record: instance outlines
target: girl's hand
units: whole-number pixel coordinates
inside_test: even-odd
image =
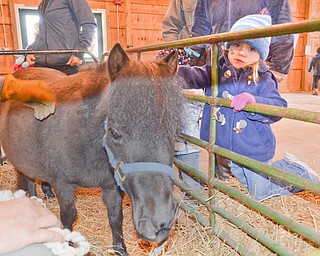
[[[231,102],[231,107],[233,108],[234,112],[238,112],[242,110],[246,105],[246,104],[250,102],[255,103],[256,101],[253,95],[250,94],[245,92],[246,93],[242,93],[235,96],[234,97]]]

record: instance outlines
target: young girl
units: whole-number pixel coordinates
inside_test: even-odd
[[[279,94],[275,77],[266,67],[264,61],[267,57],[269,52],[270,38],[258,38],[226,43],[226,50],[219,60],[219,82],[218,97],[232,99],[231,108],[220,107],[216,114],[217,124],[216,133],[217,131],[216,144],[219,146],[262,162],[271,164],[271,160],[274,156],[276,143],[270,125],[282,118],[241,111],[249,102],[254,102],[276,106],[287,107],[287,102]],[[300,189],[264,174],[235,163],[230,163],[231,171],[249,191],[255,199],[260,200],[273,195],[286,195],[298,191]],[[211,65],[200,67],[179,66],[178,74],[183,77],[193,88],[205,88],[207,96],[211,96]],[[238,20],[230,30],[235,31],[261,27],[271,25],[271,17],[266,15],[248,15]],[[281,162],[283,169],[307,179],[317,181],[316,173],[300,164],[297,158],[292,157],[284,160],[285,164]],[[202,140],[209,141],[211,107],[207,103],[204,108],[200,134]]]

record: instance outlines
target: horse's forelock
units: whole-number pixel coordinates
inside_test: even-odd
[[[183,110],[184,100],[182,93],[179,77],[169,76],[163,71],[163,67],[155,62],[146,63],[132,62],[123,70],[118,78],[111,84],[109,102],[114,106],[109,109],[113,109],[112,115],[116,117],[122,116],[122,120],[118,121],[128,128],[129,125],[136,126],[143,122],[147,123],[153,129],[160,129],[173,136],[180,127]]]

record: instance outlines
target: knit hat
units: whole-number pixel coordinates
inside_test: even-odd
[[[248,15],[243,17],[236,22],[235,23],[232,27],[230,31],[231,32],[250,29],[263,27],[271,25],[271,17],[268,15],[264,15],[257,14],[253,15]],[[263,37],[265,38],[260,38],[248,39],[236,41],[237,42],[244,42],[255,48],[260,54],[261,58],[264,60],[266,59],[269,53],[269,49],[271,38],[272,37]],[[226,45],[225,43],[227,49],[229,48],[232,42],[226,42]]]

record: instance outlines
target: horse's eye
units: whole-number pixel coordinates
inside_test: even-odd
[[[108,131],[111,136],[115,139],[120,139],[122,137],[120,133],[116,130],[113,128],[108,128]]]

